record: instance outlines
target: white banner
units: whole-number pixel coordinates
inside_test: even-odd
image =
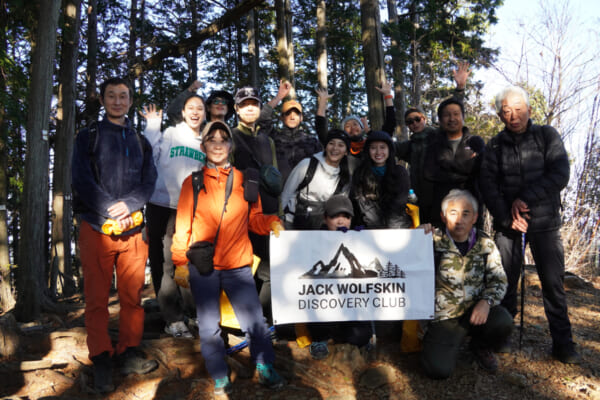
[[[274,324],[311,322],[369,320],[405,320],[432,319],[434,312],[434,264],[432,234],[426,235],[423,230],[389,229],[340,232],[336,231],[283,231],[278,239],[271,235],[270,246],[271,270],[271,291]]]

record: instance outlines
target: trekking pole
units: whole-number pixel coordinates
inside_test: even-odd
[[[526,238],[526,234],[522,232],[521,239],[521,253],[522,257],[521,266],[521,285],[520,308],[520,320],[519,343],[519,350],[521,350],[524,325],[524,320],[525,286],[525,254]]]

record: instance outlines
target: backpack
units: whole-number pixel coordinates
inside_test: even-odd
[[[98,144],[98,121],[93,121],[88,126],[88,145],[87,152],[94,179],[96,183],[100,183],[99,178],[99,172],[96,157],[96,152]],[[73,208],[73,213],[77,214],[85,212],[90,209],[84,204],[76,190],[72,187]],[[142,156],[144,158],[145,148],[142,136],[139,132],[135,131],[139,146],[141,151]]]

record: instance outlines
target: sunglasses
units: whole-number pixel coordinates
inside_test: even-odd
[[[407,125],[411,125],[413,123],[418,123],[423,119],[420,117],[415,117],[411,119],[411,118],[405,120],[406,124]]]
[[[211,103],[211,104],[218,105],[227,105],[227,101],[223,99],[214,99]]]
[[[289,110],[284,113],[285,116],[289,116],[292,113],[296,113],[300,115],[303,114],[300,111],[294,108],[293,108]]]

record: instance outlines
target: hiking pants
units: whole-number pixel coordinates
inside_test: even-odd
[[[141,342],[144,324],[144,310],[141,304],[141,295],[145,278],[145,266],[148,253],[148,248],[142,237],[142,233],[138,232],[134,234],[121,236],[111,236],[95,231],[88,222],[82,221],[79,238],[79,244],[84,282],[85,308],[85,324],[87,332],[87,342],[90,358],[107,350],[111,355],[115,350],[118,355],[129,347],[137,347]],[[108,305],[110,291],[115,267],[116,267],[117,283],[120,306],[118,343],[114,351],[108,331],[109,316]]]
[[[194,315],[195,309],[193,297],[189,288],[181,288],[174,282],[174,266],[172,262],[171,246],[175,229],[176,211],[177,210],[148,203],[146,208],[150,266],[155,293],[157,298],[164,321],[168,324],[184,320],[184,314]]]
[[[492,348],[503,341],[510,335],[513,325],[512,318],[505,308],[501,306],[491,307],[486,323],[482,325],[471,325],[469,320],[474,307],[470,308],[462,317],[430,322],[427,327],[423,342],[423,349],[421,355],[421,363],[427,376],[436,379],[446,379],[451,375],[455,368],[459,354],[459,350],[463,340],[467,334],[471,334],[471,346],[482,348]]]
[[[539,278],[541,283],[544,307],[554,345],[561,346],[572,344],[571,324],[568,315],[566,296],[563,284],[564,280],[564,251],[559,229],[543,232],[527,233],[526,240],[530,245]],[[507,292],[501,304],[506,308],[513,317],[517,314],[517,293],[522,261],[521,235],[497,232],[495,240],[502,259],[502,263],[508,279],[508,285]]]
[[[225,346],[221,336],[220,319],[220,305],[219,301],[221,289],[227,294],[241,328],[249,340],[249,345],[252,361],[256,363],[272,363],[275,358],[270,335],[264,319],[251,269],[249,266],[227,270],[213,270],[209,275],[200,275],[195,266],[189,265],[189,282],[196,304],[201,350],[207,370],[214,380],[228,376],[228,368],[225,358]]]

